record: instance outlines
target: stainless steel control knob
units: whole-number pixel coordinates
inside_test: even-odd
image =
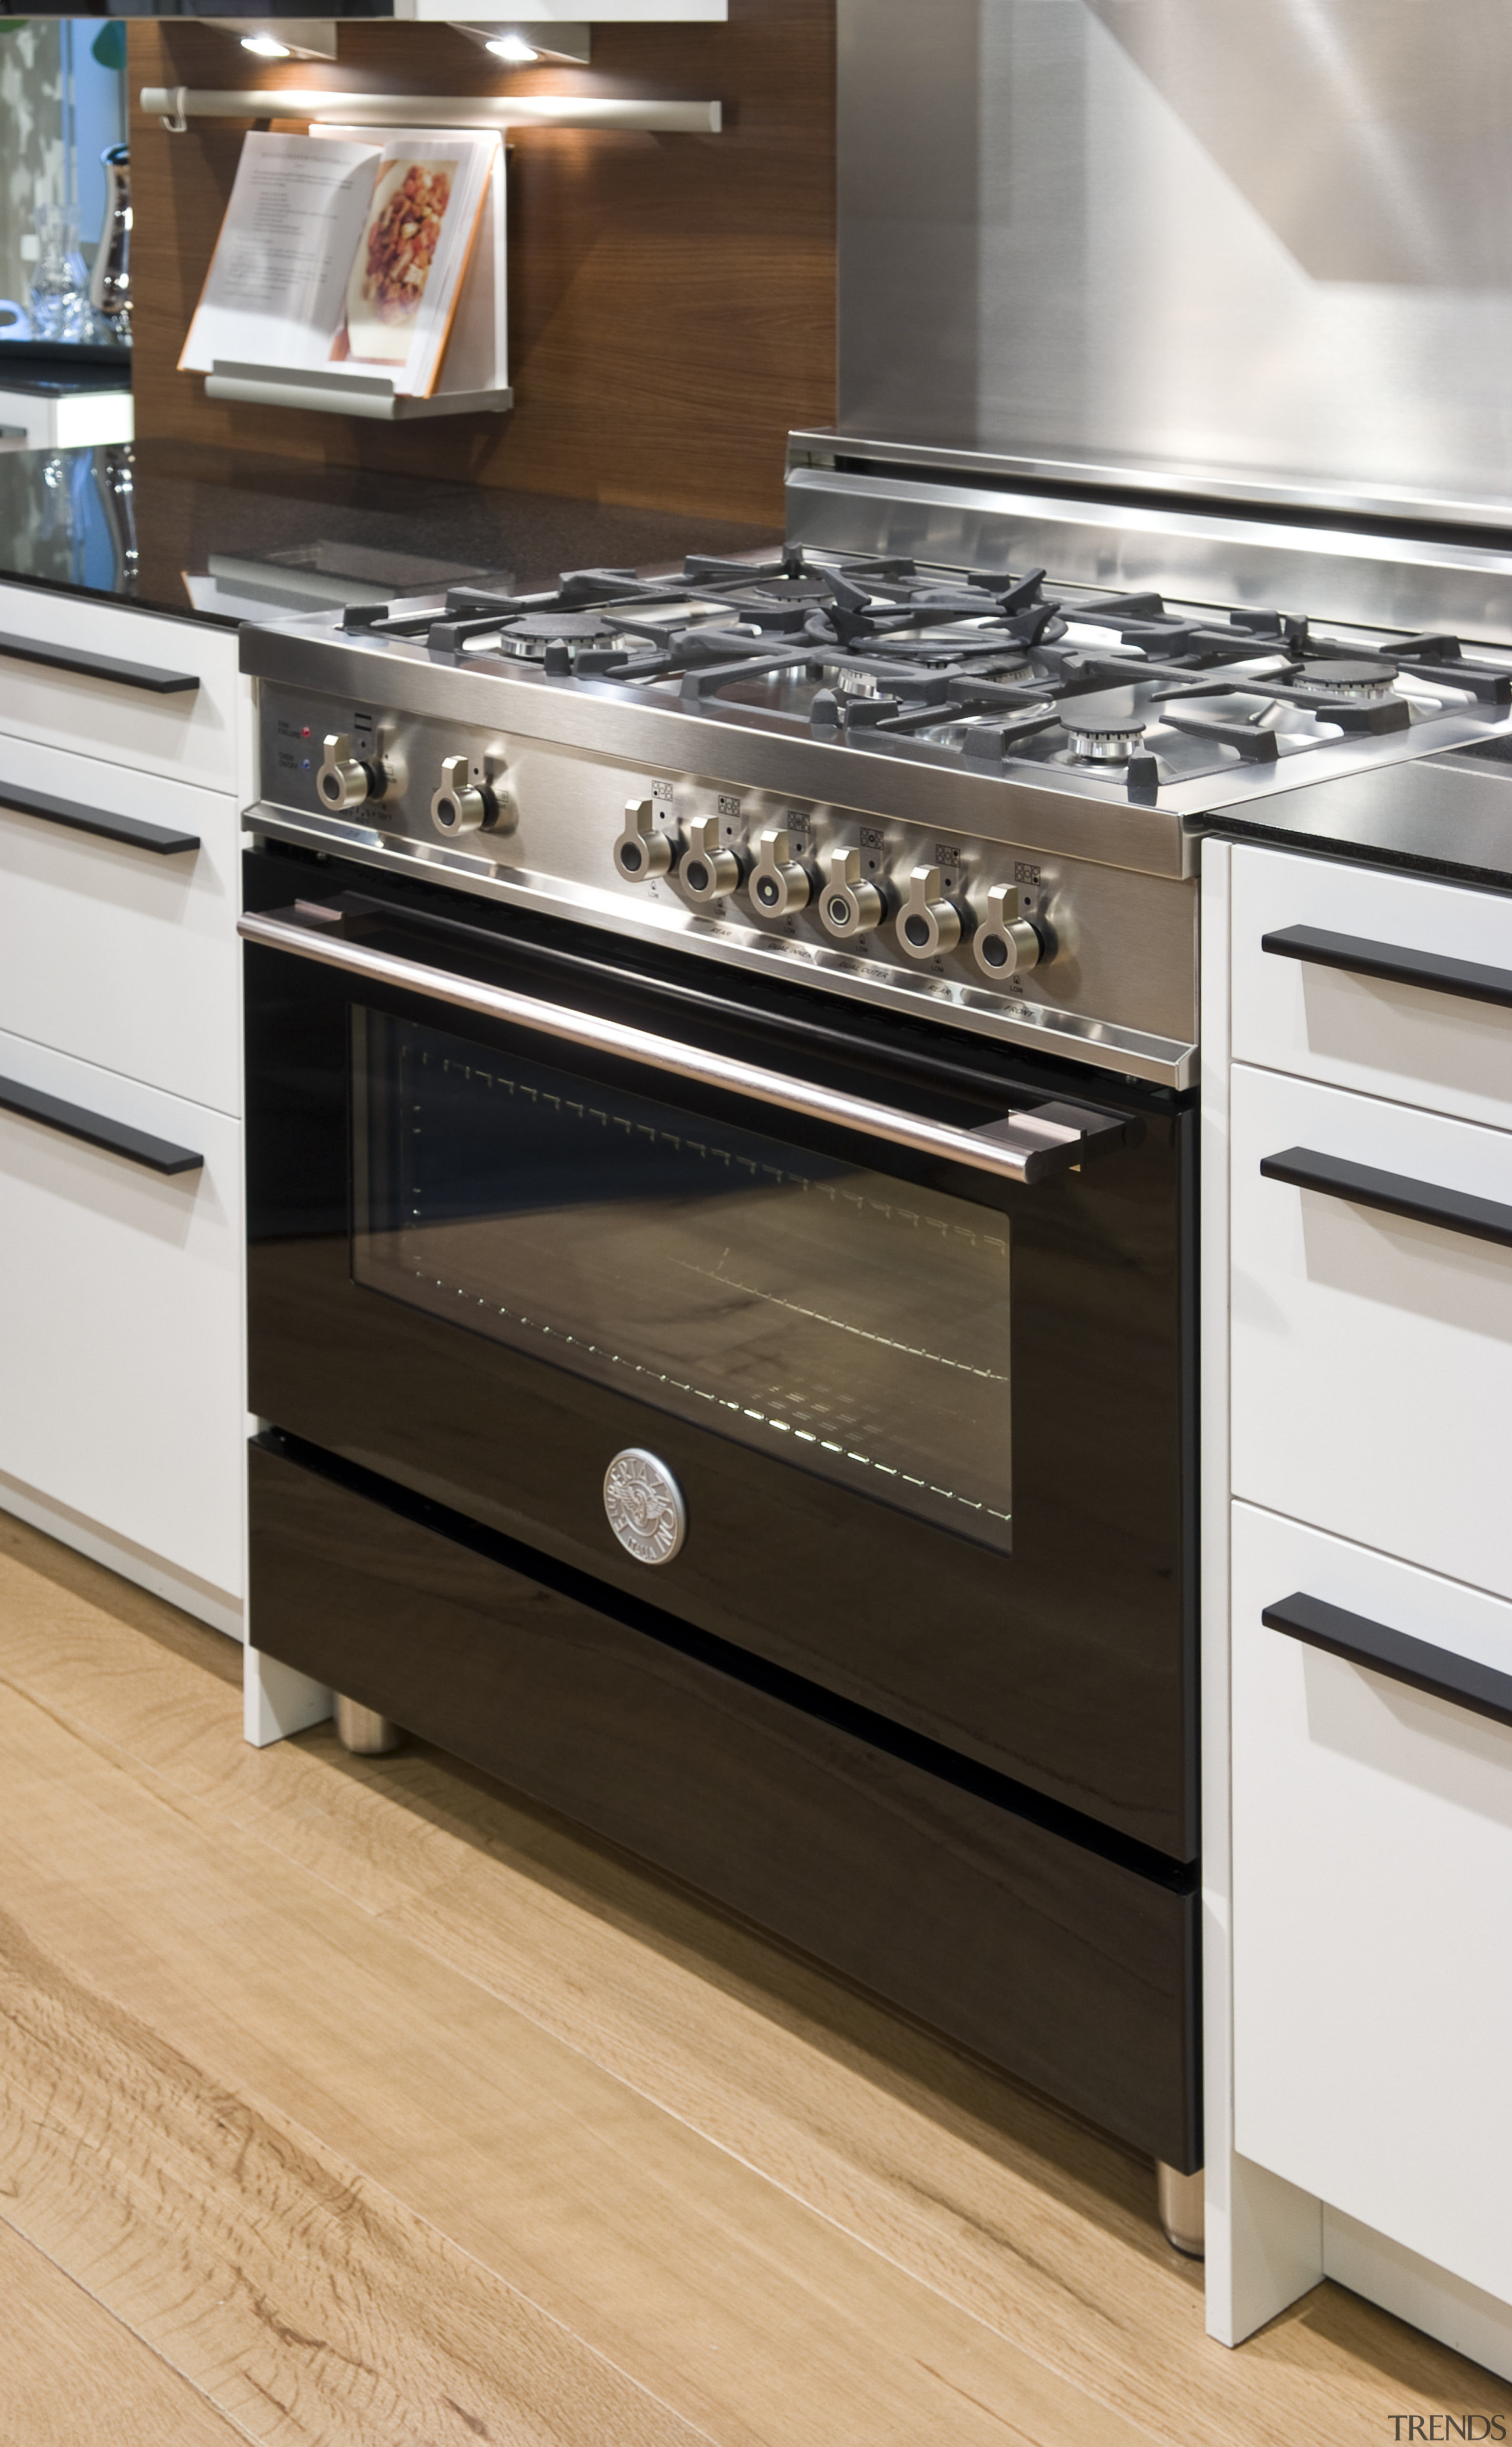
[[[988,893],[985,915],[973,939],[973,954],[983,975],[997,981],[1032,969],[1048,957],[1052,947],[1047,931],[1030,920],[1011,914],[1012,887],[998,884]]]
[[[922,961],[952,950],[960,942],[964,929],[960,906],[943,894],[941,871],[937,865],[917,865],[911,872],[906,898],[897,919],[896,930],[900,946],[908,956]]]
[[[738,854],[719,843],[720,822],[712,816],[695,819],[689,826],[689,845],[676,870],[676,882],[688,898],[699,903],[712,902],[738,890],[743,871]]]
[[[671,871],[675,844],[669,833],[655,829],[652,799],[629,800],[625,807],[625,827],[614,844],[614,856],[618,872],[627,880],[639,883]]]
[[[333,813],[385,797],[393,775],[381,753],[363,761],[354,756],[350,735],[339,733],[325,735],[323,759],[316,775],[316,789],[323,805]]]
[[[807,866],[793,859],[790,836],[784,827],[769,827],[759,835],[757,861],[748,882],[748,896],[759,916],[779,920],[807,905],[812,894],[812,879]]]
[[[879,926],[887,912],[883,891],[875,883],[860,877],[860,852],[854,848],[837,848],[830,850],[825,863],[825,880],[819,901],[821,920],[829,933],[842,939],[865,934]]]
[[[442,785],[430,799],[430,817],[437,830],[449,837],[498,825],[501,811],[501,797],[494,778],[472,781],[470,759],[463,754],[444,759],[442,768]]]

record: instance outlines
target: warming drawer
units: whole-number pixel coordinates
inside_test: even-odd
[[[251,1447],[251,1621],[255,1643],[699,1887],[1163,2161],[1186,2171],[1200,2163],[1196,2029],[1197,1898],[1193,1872],[1173,1872],[1162,1883],[811,1713],[710,1661],[719,1648],[444,1508],[289,1440],[267,1434]]]

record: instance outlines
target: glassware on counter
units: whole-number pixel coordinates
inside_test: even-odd
[[[106,342],[116,336],[110,325],[90,301],[87,273],[78,249],[77,216],[70,208],[59,205],[37,206],[33,217],[38,241],[38,259],[28,294],[32,339],[62,345]]]

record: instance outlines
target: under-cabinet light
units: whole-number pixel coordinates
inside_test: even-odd
[[[244,17],[228,19],[207,18],[203,22],[236,37],[241,47],[257,58],[272,61],[291,59],[335,61],[339,53],[335,20],[274,19],[260,18],[250,9]]]
[[[480,43],[495,58],[512,66],[543,64],[588,65],[591,55],[591,33],[587,23],[516,21],[501,20],[451,21],[454,29]]]

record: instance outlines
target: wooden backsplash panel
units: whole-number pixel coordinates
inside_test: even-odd
[[[341,27],[339,65],[255,63],[229,36],[186,21],[130,21],[137,432],[146,438],[204,442],[313,460],[780,524],[784,444],[788,428],[834,417],[834,0],[731,0],[728,25],[595,27],[592,68],[507,70],[449,27],[353,21]],[[509,170],[512,413],[399,425],[206,401],[201,377],[177,371],[177,358],[209,263],[247,123],[197,123],[177,138],[139,110],[142,85],[222,86],[245,83],[430,93],[565,91],[721,100],[726,132],[709,137],[516,131]]]

